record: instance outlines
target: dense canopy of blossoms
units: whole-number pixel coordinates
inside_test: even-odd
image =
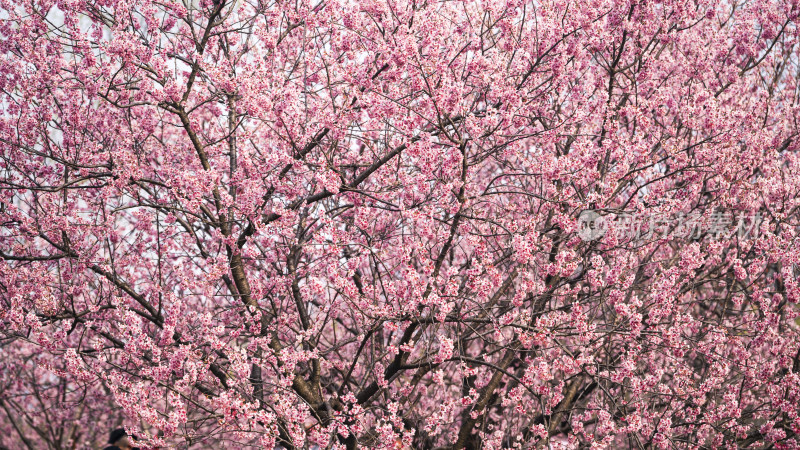
[[[0,446],[11,448],[85,448],[105,438],[105,430],[122,424],[145,446],[189,448],[704,448],[800,448],[800,138],[800,1],[783,0],[0,0]],[[591,236],[578,217],[586,209],[615,226]]]

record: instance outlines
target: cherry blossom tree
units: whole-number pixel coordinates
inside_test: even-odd
[[[108,430],[121,424],[146,447],[193,448],[800,448],[800,216],[800,89],[800,3],[796,0],[363,0],[0,0],[0,446],[11,448],[85,448],[102,443]],[[611,227],[587,229],[579,218],[587,210]]]

